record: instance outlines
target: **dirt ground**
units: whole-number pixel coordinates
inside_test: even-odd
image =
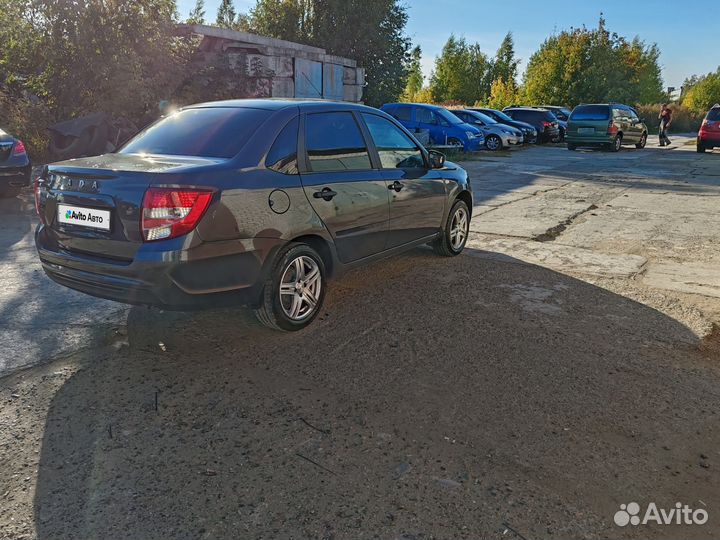
[[[16,275],[0,301],[8,358],[0,393],[0,538],[80,539],[241,538],[405,539],[454,538],[720,538],[720,373],[714,324],[720,311],[711,288],[689,291],[686,283],[708,284],[718,277],[709,271],[694,280],[667,265],[679,261],[682,269],[715,262],[714,235],[708,198],[716,197],[710,175],[720,156],[665,152],[578,153],[551,147],[530,149],[464,163],[473,176],[477,199],[473,239],[466,254],[448,261],[423,249],[355,271],[330,285],[323,316],[304,332],[282,335],[261,327],[242,309],[183,314],[97,303],[96,326],[74,311],[75,296],[53,302],[51,290],[23,250],[28,237],[16,234],[3,262]],[[705,525],[615,525],[613,515],[628,502],[670,509],[678,502],[709,513]],[[672,196],[693,196],[691,208],[670,201],[664,227],[637,225],[657,219],[661,202],[644,200],[651,181]],[[15,343],[35,356],[34,341],[62,343],[69,334],[79,343],[52,355],[53,347],[39,348],[45,356],[24,358],[8,349]],[[75,328],[62,336],[48,322],[48,309],[66,303]],[[698,181],[668,190],[684,171]],[[28,313],[13,312],[25,297],[35,298]],[[43,297],[19,284],[32,275]],[[619,207],[618,197],[647,208]],[[684,258],[676,246],[694,246]],[[673,279],[652,278],[657,268]],[[65,315],[61,307],[52,315],[58,323]]]

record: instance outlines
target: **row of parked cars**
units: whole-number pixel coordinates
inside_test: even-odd
[[[429,136],[429,144],[439,146],[459,146],[465,151],[474,151],[484,148],[493,151],[504,149],[511,146],[532,143],[540,143],[563,140],[568,125],[548,108],[524,107],[509,107],[502,111],[486,108],[447,109],[436,105],[409,103],[388,103],[381,108],[400,122],[403,126],[416,133],[428,132]],[[570,112],[566,109],[557,106],[557,113],[566,119]]]

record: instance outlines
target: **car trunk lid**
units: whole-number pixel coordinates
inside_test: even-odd
[[[133,154],[109,154],[101,156],[84,158],[57,163],[49,166],[41,178],[38,188],[38,212],[60,249],[78,254],[129,262],[133,259],[137,250],[143,241],[141,230],[141,217],[143,197],[148,187],[154,184],[174,183],[179,180],[177,173],[225,161],[221,159],[167,156],[153,156]]]

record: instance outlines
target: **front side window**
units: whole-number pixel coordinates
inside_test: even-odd
[[[305,138],[310,170],[314,172],[361,170],[371,169],[370,157],[360,130],[351,112],[311,113],[306,116]]]
[[[271,115],[272,111],[248,108],[226,107],[199,108],[183,109],[153,124],[128,142],[119,152],[123,154],[146,154],[186,156],[216,158],[230,158],[236,155],[260,125]]]
[[[299,122],[297,116],[287,124],[280,133],[275,141],[268,154],[266,160],[266,166],[271,169],[284,174],[294,175],[298,174],[297,157],[298,131]]]
[[[391,122],[384,118],[372,114],[362,113],[363,117],[379,154],[382,168],[386,169],[397,168],[422,168],[426,165],[421,151],[411,139]]]

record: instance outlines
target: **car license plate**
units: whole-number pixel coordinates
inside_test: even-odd
[[[110,221],[111,215],[110,211],[105,210],[101,210],[71,205],[58,204],[58,222],[64,224],[69,224],[78,226],[108,231],[110,230]]]
[[[592,134],[595,132],[595,128],[589,127],[580,127],[582,128],[578,128],[578,133],[581,134]]]

